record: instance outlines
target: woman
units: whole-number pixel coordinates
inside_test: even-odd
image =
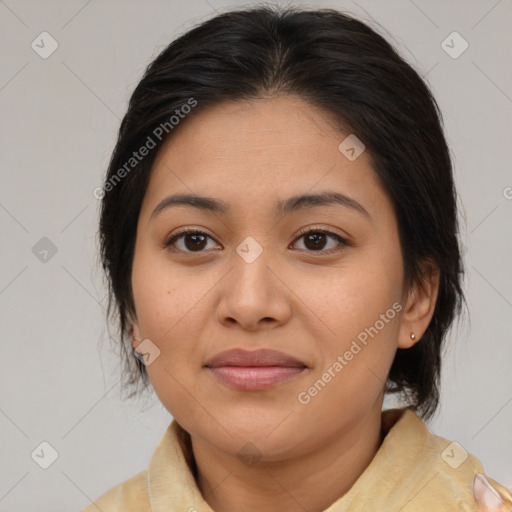
[[[436,102],[424,82],[385,40],[362,22],[333,10],[278,10],[265,7],[221,14],[174,40],[151,64],[131,97],[102,191],[100,231],[102,261],[110,286],[110,303],[119,315],[121,340],[133,353],[126,352],[126,367],[152,388],[174,418],[145,470],[105,493],[85,510],[120,511],[340,511],[512,510],[511,492],[485,474],[481,462],[459,445],[432,434],[423,423],[437,411],[442,343],[463,302],[456,199],[451,163]],[[399,394],[406,406],[382,411],[385,393]]]

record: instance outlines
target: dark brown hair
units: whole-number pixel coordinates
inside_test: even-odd
[[[433,317],[423,337],[411,349],[398,349],[390,371],[386,389],[388,393],[401,393],[424,419],[431,417],[438,406],[442,346],[448,330],[465,300],[461,287],[463,265],[458,242],[457,200],[449,151],[443,132],[441,112],[428,87],[419,75],[384,38],[362,21],[332,9],[309,10],[261,6],[220,14],[196,26],[169,44],[149,65],[131,97],[128,109],[122,121],[102,192],[100,227],[101,262],[109,285],[108,315],[116,316],[119,332],[116,339],[120,344],[125,365],[124,375],[130,385],[149,384],[144,364],[133,355],[131,343],[133,302],[131,273],[138,218],[154,159],[163,142],[170,136],[178,115],[180,125],[203,109],[226,100],[234,101],[280,94],[298,95],[332,116],[346,132],[355,134],[365,145],[380,183],[391,199],[398,222],[404,266],[404,281],[407,286],[421,282],[423,264],[429,262],[440,270],[440,289]],[[134,162],[132,153],[147,144],[151,138],[152,148],[144,158]]]

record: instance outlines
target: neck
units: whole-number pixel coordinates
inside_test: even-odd
[[[324,441],[322,445],[301,456],[273,462],[261,461],[253,466],[244,466],[235,454],[228,454],[192,437],[192,444],[197,470],[197,484],[205,499],[216,512],[280,512],[284,509],[288,512],[321,511],[326,509],[349,490],[373,459],[381,444],[381,407],[376,407],[348,430]]]

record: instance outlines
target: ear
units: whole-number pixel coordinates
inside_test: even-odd
[[[422,272],[423,276],[420,283],[415,283],[411,290],[409,291],[405,310],[402,316],[398,340],[398,348],[405,349],[409,348],[419,341],[428,327],[433,315],[438,295],[440,273],[438,268],[431,263],[427,263],[422,266]],[[415,339],[411,339],[411,333],[414,333]]]
[[[129,330],[129,335],[131,336],[132,340],[132,348],[134,349],[140,344],[142,340],[141,336],[140,329],[136,315],[133,314],[129,316],[131,316],[132,320],[131,319],[132,324]]]

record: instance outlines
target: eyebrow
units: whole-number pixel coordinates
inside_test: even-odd
[[[297,211],[319,206],[329,206],[336,205],[351,209],[371,221],[372,217],[364,207],[354,199],[346,195],[340,193],[329,191],[313,194],[304,194],[291,197],[287,199],[276,202],[274,208],[274,215],[286,215]],[[167,197],[160,202],[153,211],[151,215],[150,220],[162,211],[174,206],[189,206],[200,210],[226,214],[230,212],[230,205],[220,199],[192,194],[176,194]]]

